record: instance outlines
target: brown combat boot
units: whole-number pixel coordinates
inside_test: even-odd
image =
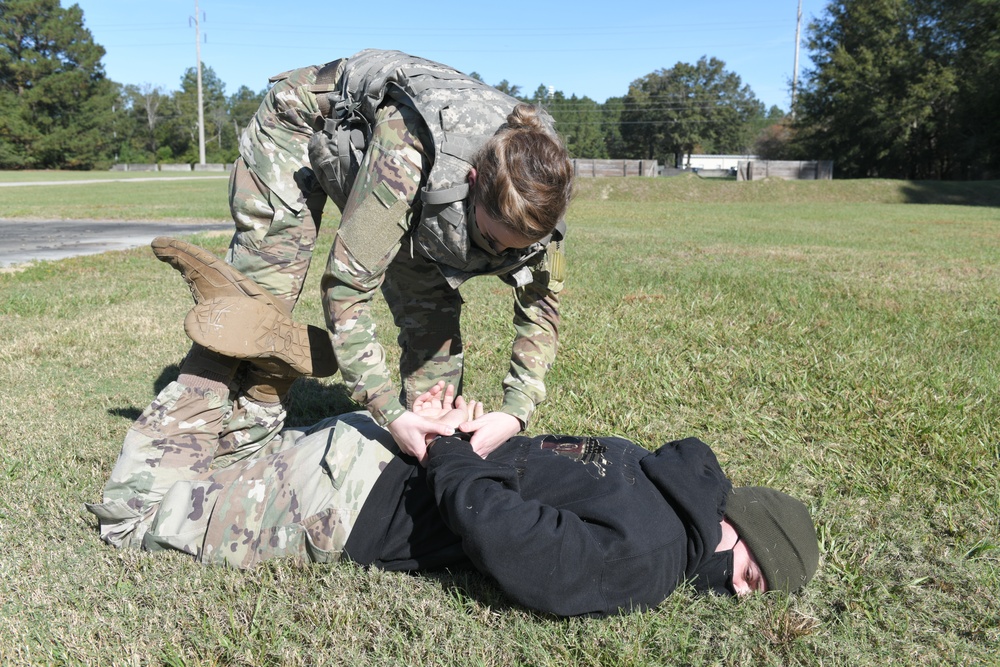
[[[292,385],[298,377],[292,377],[272,374],[252,366],[247,371],[243,384],[244,388],[243,392],[245,396],[257,403],[266,404],[283,403]]]
[[[337,364],[328,332],[324,329],[296,322],[264,302],[243,296],[231,297],[217,298],[198,303],[185,317],[185,330],[192,341],[225,356],[249,361],[257,367],[275,375],[325,377],[337,372]]]
[[[154,239],[151,243],[151,247],[157,258],[169,264],[179,271],[188,284],[196,303],[207,301],[218,297],[231,296],[249,297],[270,305],[286,315],[290,313],[290,307],[268,291],[227,263],[222,259],[195,245],[168,237],[162,236]]]

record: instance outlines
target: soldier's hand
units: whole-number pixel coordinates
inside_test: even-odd
[[[388,429],[403,452],[418,459],[422,465],[426,465],[427,457],[427,443],[433,438],[443,435],[451,435],[455,432],[452,426],[420,416],[410,411],[406,411],[400,417],[389,423]]]
[[[430,389],[417,397],[414,401],[412,411],[418,415],[430,419],[437,419],[453,409],[455,389],[453,384],[446,384],[442,379]]]
[[[484,458],[501,444],[521,431],[522,427],[520,420],[512,415],[499,411],[488,413],[461,424],[459,430],[473,434],[470,442],[475,452]]]

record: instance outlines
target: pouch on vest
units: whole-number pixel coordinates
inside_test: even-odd
[[[362,130],[344,131],[343,124],[329,118],[326,123],[328,129],[317,132],[310,138],[308,149],[310,162],[322,188],[337,206],[339,210],[343,211],[348,196],[357,176],[364,153],[364,148],[367,140]],[[355,142],[361,147],[356,149]]]

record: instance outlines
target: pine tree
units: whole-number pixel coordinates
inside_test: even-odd
[[[76,4],[64,10],[57,0],[6,0],[0,4],[0,168],[89,168],[107,159],[114,101],[113,85],[105,76],[101,60],[105,53],[84,27],[82,10]]]
[[[796,142],[813,158],[834,160],[836,174],[849,177],[883,177],[908,179],[994,177],[1000,169],[1000,94],[996,82],[1000,72],[1000,3],[995,0],[833,0],[823,17],[810,26],[809,46],[815,67],[805,74],[805,85],[796,105]]]

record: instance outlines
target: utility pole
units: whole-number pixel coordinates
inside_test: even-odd
[[[794,119],[797,88],[797,83],[799,68],[800,31],[802,15],[802,0],[798,0],[798,4],[797,19],[795,35],[795,47],[794,56],[793,77],[791,93],[791,103],[790,114]]]
[[[199,146],[199,164],[203,165],[206,164],[205,149],[204,121],[202,85],[202,74],[200,48],[201,40],[200,33],[199,4],[198,0],[195,0],[195,14],[193,19],[196,35],[197,77],[197,100],[198,122]]]

